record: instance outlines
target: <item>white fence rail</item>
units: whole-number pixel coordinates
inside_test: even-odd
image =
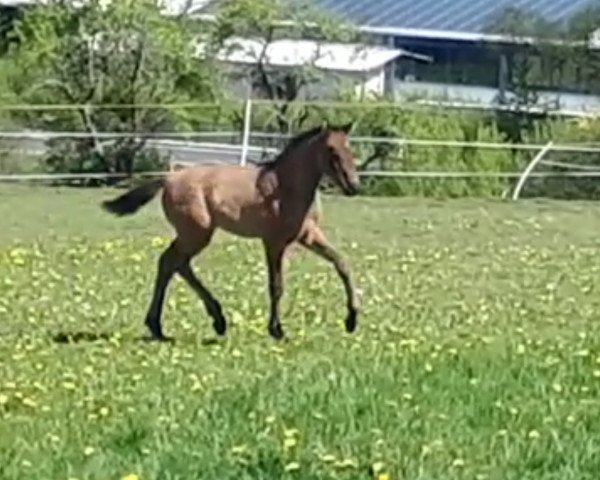
[[[589,154],[600,154],[600,146],[587,144],[516,144],[446,140],[351,136],[351,142],[357,144],[392,144],[402,147],[453,148],[466,148],[495,150],[528,151],[536,155],[522,172],[448,171],[392,171],[368,170],[360,173],[366,177],[432,178],[440,179],[473,178],[513,178],[518,179],[511,197],[517,201],[528,178],[563,177],[600,178],[600,167],[545,160],[548,154],[554,152]],[[278,149],[253,145],[252,140],[285,140],[289,135],[252,131],[253,100],[246,100],[244,107],[243,131],[145,132],[109,132],[93,133],[94,137],[108,142],[133,136],[147,139],[148,145],[169,154],[172,168],[178,165],[185,166],[197,164],[224,163],[233,164],[260,163],[258,156],[277,153]],[[35,155],[43,154],[47,149],[46,142],[50,140],[91,138],[92,134],[80,131],[64,132],[34,131],[0,131],[0,154],[3,149],[2,144],[6,141],[6,151],[20,151]],[[12,174],[0,176],[0,181],[18,182],[22,181],[61,180],[95,178],[126,177],[124,174]],[[543,164],[548,166],[576,170],[561,172],[536,172],[534,168]],[[66,108],[74,108],[74,106],[49,106],[48,110]],[[146,172],[145,176],[163,175],[167,172]],[[348,106],[329,102],[322,105]],[[220,139],[241,143],[236,144],[218,140]],[[161,105],[156,108],[178,107]],[[22,110],[29,109],[23,105]],[[37,109],[32,105],[31,110]]]

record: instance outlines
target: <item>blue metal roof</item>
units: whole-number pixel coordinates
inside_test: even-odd
[[[592,0],[314,0],[316,4],[331,12],[347,19],[356,25],[381,30],[409,30],[448,32],[482,33],[494,17],[507,7],[515,7],[529,11],[552,22],[561,22],[567,20],[584,9],[599,2]]]

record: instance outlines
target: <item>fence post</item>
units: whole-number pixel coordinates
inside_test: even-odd
[[[512,199],[514,201],[518,200],[520,194],[523,188],[526,181],[533,170],[543,159],[546,154],[551,150],[553,146],[553,142],[549,141],[531,161],[523,172],[513,192]]]
[[[252,113],[252,101],[250,96],[248,96],[245,103],[244,121],[242,142],[242,146],[240,162],[240,166],[245,166],[247,162],[247,157],[249,146],[249,141],[251,125]]]

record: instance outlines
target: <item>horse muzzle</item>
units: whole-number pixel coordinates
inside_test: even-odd
[[[360,187],[360,183],[357,178],[357,180],[347,182],[344,186],[343,190],[345,195],[348,196],[355,196],[359,194],[361,189]]]

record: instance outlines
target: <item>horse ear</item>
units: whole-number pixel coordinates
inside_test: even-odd
[[[353,121],[350,122],[340,127],[340,128],[345,134],[349,134],[354,127],[355,122]]]

